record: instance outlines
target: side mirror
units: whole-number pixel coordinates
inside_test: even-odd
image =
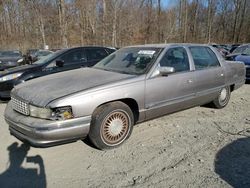
[[[56,60],[56,66],[59,67],[63,67],[64,65],[64,61],[62,60]]]
[[[175,71],[174,67],[159,67],[159,72],[161,76],[166,76],[170,74],[175,72]]]

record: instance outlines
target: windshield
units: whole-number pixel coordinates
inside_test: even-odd
[[[250,47],[249,47],[245,49],[242,54],[249,55],[250,55]]]
[[[236,48],[232,53],[232,54],[241,53],[249,47],[246,45],[245,46],[241,46]]]
[[[38,56],[46,56],[52,53],[53,52],[47,51],[38,51],[38,53],[37,51],[35,55]]]
[[[18,51],[0,51],[0,57],[21,57],[21,53]]]
[[[39,64],[40,65],[45,64],[50,61],[51,61],[56,58],[58,57],[56,56],[58,56],[66,51],[66,49],[62,49],[64,50],[60,50],[54,53],[52,53],[37,61],[32,64]]]
[[[161,50],[161,48],[151,48],[141,47],[143,48],[135,47],[132,47],[128,48],[124,48],[119,50],[102,60],[93,67],[95,68],[110,71],[122,73],[127,74],[133,74],[137,75],[144,74],[153,63],[159,54]]]

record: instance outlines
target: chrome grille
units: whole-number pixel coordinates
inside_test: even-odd
[[[22,101],[13,97],[11,97],[12,106],[14,110],[20,113],[25,115],[29,115],[29,107],[28,103]]]

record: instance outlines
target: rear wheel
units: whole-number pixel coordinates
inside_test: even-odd
[[[116,102],[112,102],[99,107],[95,111],[92,117],[91,125],[89,135],[89,137],[92,143],[98,148],[103,150],[106,149],[110,149],[118,146],[122,144],[130,135],[132,131],[133,127],[134,119],[133,114],[130,108],[124,103],[118,101]]]
[[[219,93],[218,97],[213,101],[212,102],[212,106],[219,109],[222,108],[223,108],[228,104],[230,97],[231,93],[230,88],[231,87],[227,86],[223,88],[222,88]]]

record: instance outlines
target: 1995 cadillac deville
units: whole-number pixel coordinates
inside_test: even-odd
[[[209,104],[216,108],[223,108],[228,104],[231,92],[245,84],[245,68],[243,63],[225,61],[216,50],[209,46],[196,44],[158,44],[156,45],[142,45],[123,48],[105,58],[92,68],[79,69],[51,75],[32,80],[16,86],[11,93],[11,100],[8,104],[5,111],[5,119],[9,125],[10,133],[23,141],[28,141],[31,145],[41,147],[82,139],[88,136],[95,146],[100,149],[109,149],[120,145],[130,136],[134,124],[174,112],[200,105]]]

